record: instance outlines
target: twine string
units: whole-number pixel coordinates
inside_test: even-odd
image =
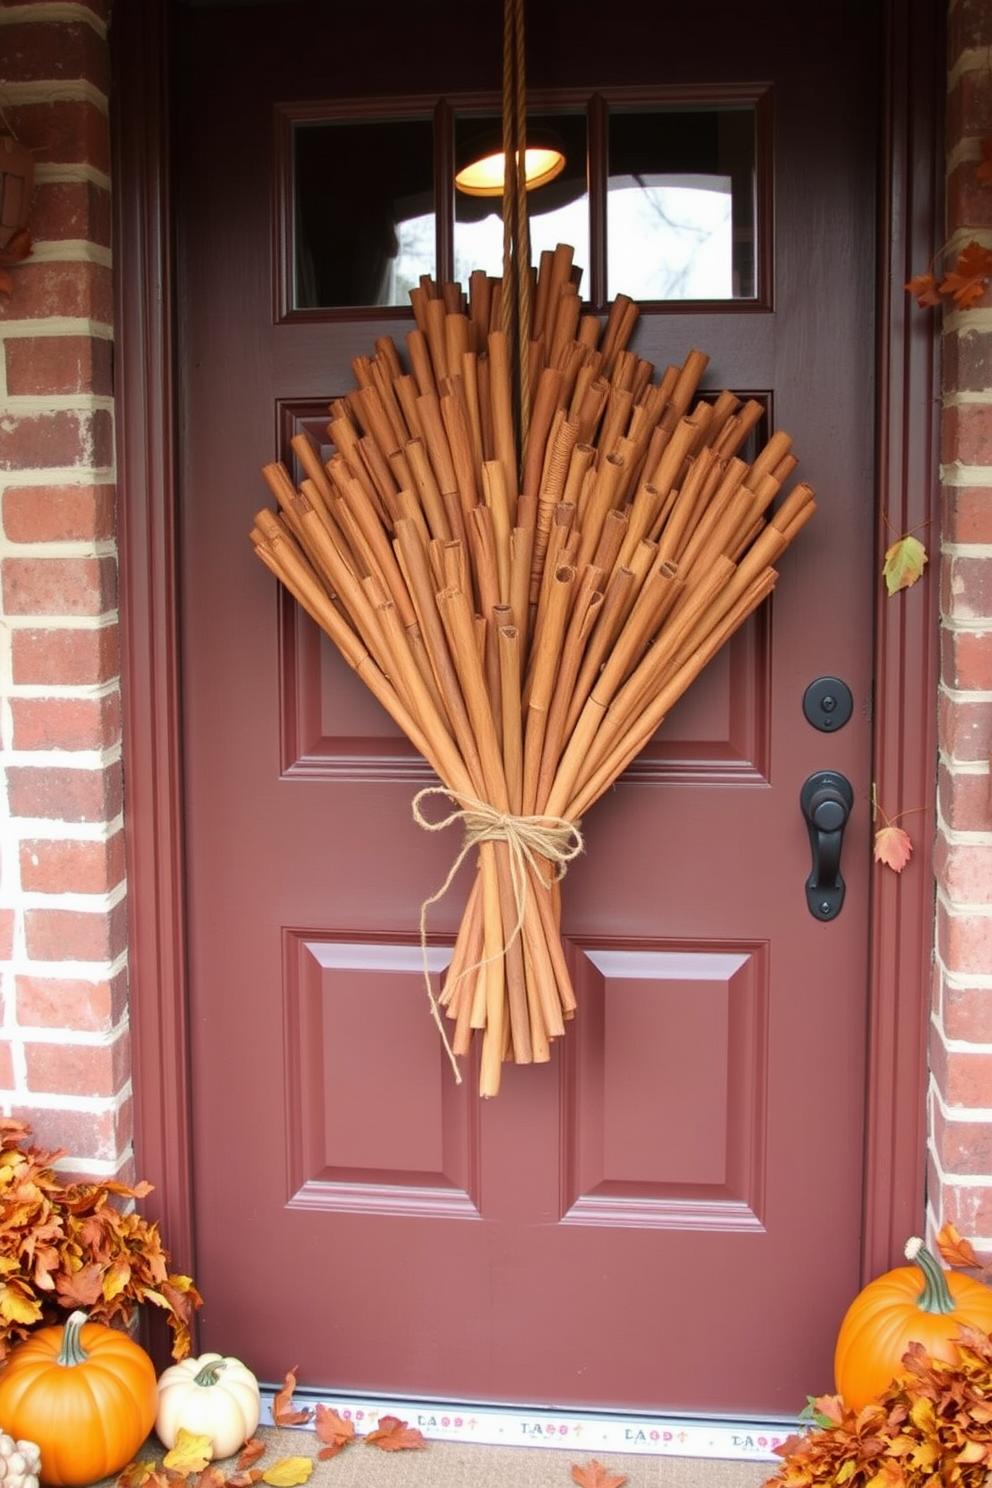
[[[464,830],[463,842],[441,887],[422,902],[420,914],[420,935],[425,984],[433,1017],[459,1084],[462,1078],[445,1030],[431,980],[428,958],[427,925],[428,910],[445,896],[469,854],[483,843],[502,841],[507,845],[516,920],[510,935],[505,935],[501,950],[460,970],[455,981],[504,956],[521,932],[526,912],[528,889],[528,868],[547,890],[563,877],[570,862],[582,853],[584,845],[579,823],[563,818],[550,816],[517,816],[498,810],[485,802],[441,785],[421,789],[411,802],[414,819],[425,831],[440,832],[460,821]],[[455,809],[435,822],[425,816],[421,805],[428,797],[443,796],[455,805]],[[545,877],[545,864],[551,867],[550,877]]]

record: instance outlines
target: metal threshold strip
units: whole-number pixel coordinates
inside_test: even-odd
[[[798,1429],[796,1419],[738,1418],[547,1408],[518,1405],[459,1403],[379,1395],[373,1396],[300,1388],[293,1393],[296,1408],[314,1407],[319,1402],[354,1422],[358,1436],[375,1429],[380,1417],[393,1414],[421,1431],[426,1439],[493,1446],[522,1446],[663,1456],[778,1462],[773,1449]],[[272,1407],[278,1387],[263,1384],[261,1424],[273,1426]]]

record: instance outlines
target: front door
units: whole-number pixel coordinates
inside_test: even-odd
[[[329,646],[284,597],[248,545],[254,513],[271,502],[260,473],[295,430],[352,387],[352,361],[388,334],[402,347],[412,321],[403,312],[284,314],[278,246],[289,182],[275,124],[289,106],[348,98],[499,93],[501,3],[428,2],[412,6],[192,5],[182,11],[177,58],[182,467],[180,546],[196,1280],[204,1295],[201,1345],[243,1356],[270,1382],[298,1365],[300,1384],[444,1399],[788,1415],[830,1384],[833,1334],[859,1279],[865,1106],[873,551],[873,268],[879,8],[856,0],[813,11],[783,0],[679,8],[670,21],[628,0],[531,6],[529,82],[545,96],[666,86],[700,107],[708,96],[761,98],[767,129],[755,160],[760,296],[646,307],[632,345],[660,369],[698,347],[710,357],[703,385],[764,400],[769,430],[787,430],[820,510],[785,557],[774,598],[710,666],[642,757],[584,819],[585,851],[563,882],[563,928],[579,1009],[546,1063],[505,1066],[499,1096],[481,1102],[472,1059],[456,1085],[429,1013],[420,975],[420,904],[444,880],[458,843],[414,824],[410,799],[432,777]],[[846,775],[855,800],[841,858],[847,896],[837,918],[818,920],[806,902],[811,845],[799,805],[803,782],[822,769]],[[804,692],[818,677],[840,678],[854,700],[850,720],[834,732],[804,716]],[[466,875],[428,917],[436,958],[453,942]]]

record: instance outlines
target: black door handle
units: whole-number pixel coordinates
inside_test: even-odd
[[[812,859],[811,873],[805,885],[808,908],[817,920],[830,921],[840,913],[846,888],[839,868],[844,828],[853,806],[853,790],[845,776],[831,771],[821,771],[810,776],[802,786],[800,802],[809,833]]]

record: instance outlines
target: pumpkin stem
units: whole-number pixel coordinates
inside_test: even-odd
[[[89,1320],[87,1314],[81,1310],[76,1310],[69,1316],[64,1325],[60,1350],[56,1360],[57,1364],[66,1367],[71,1367],[81,1364],[87,1360],[89,1356],[82,1346],[80,1334],[82,1326]]]
[[[226,1367],[227,1359],[213,1360],[204,1365],[194,1377],[194,1384],[201,1386],[212,1386],[218,1382],[218,1372]]]
[[[949,1314],[955,1311],[955,1302],[951,1295],[943,1268],[918,1237],[912,1237],[905,1246],[906,1257],[920,1268],[924,1277],[924,1287],[915,1303],[922,1311],[932,1314]]]

